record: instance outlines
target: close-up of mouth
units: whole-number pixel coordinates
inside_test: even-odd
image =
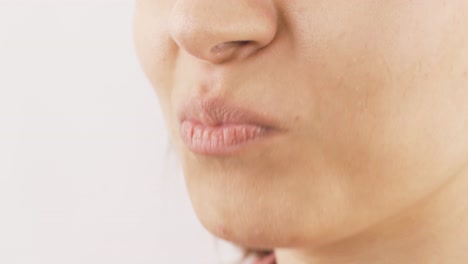
[[[271,137],[281,131],[272,118],[248,108],[242,107],[221,98],[211,98],[205,99],[198,98],[190,100],[179,112],[180,134],[181,138],[186,147],[191,151],[197,154],[213,156],[228,155],[234,154],[249,146],[262,142],[266,139]]]

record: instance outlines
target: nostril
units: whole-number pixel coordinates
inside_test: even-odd
[[[229,41],[231,42],[226,42],[215,45],[211,50],[211,52],[216,53],[220,53],[232,48],[236,48],[247,45],[252,42],[250,41]]]
[[[187,0],[176,0],[173,5],[169,15],[167,28],[169,36],[180,50],[200,60],[215,64],[219,64],[234,61],[241,61],[246,59],[271,43],[274,39],[277,33],[279,25],[278,11],[275,1],[235,1]]]

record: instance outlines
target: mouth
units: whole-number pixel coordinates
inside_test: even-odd
[[[183,143],[191,152],[202,155],[213,156],[222,156],[233,155],[249,147],[260,146],[260,143],[282,131],[275,121],[271,117],[240,106],[219,98],[199,99],[190,100],[179,112],[180,134]]]

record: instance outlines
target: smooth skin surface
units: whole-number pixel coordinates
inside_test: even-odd
[[[243,246],[275,250],[278,264],[329,263],[426,263],[468,263],[468,0],[430,0],[422,1],[400,0],[293,0],[137,0],[135,19],[135,43],[142,67],[157,92],[175,145],[183,165],[187,186],[195,211],[203,225],[215,235]],[[194,96],[204,97],[215,96],[224,97],[279,120],[284,132],[265,144],[259,144],[235,155],[221,157],[200,155],[190,152],[180,140],[177,108]]]

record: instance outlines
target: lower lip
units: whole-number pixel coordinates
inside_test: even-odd
[[[210,126],[189,121],[182,122],[180,131],[182,140],[189,150],[195,153],[205,155],[231,155],[250,145],[251,145],[268,136],[272,129],[252,124],[226,124],[215,126]]]

